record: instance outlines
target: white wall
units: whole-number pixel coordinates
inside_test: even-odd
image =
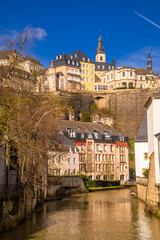
[[[160,167],[158,151],[158,139],[154,135],[160,132],[160,99],[153,99],[152,102],[149,107],[147,111],[147,116],[148,122],[147,127],[148,131],[148,135],[149,151],[149,157],[154,151],[155,156],[155,160],[156,176],[156,182],[159,183],[160,183]]]
[[[149,160],[144,160],[144,153],[147,152],[148,152],[148,142],[135,142],[134,147],[135,145],[135,161],[136,173],[136,177],[143,177],[142,170],[142,169],[147,168],[149,168]]]

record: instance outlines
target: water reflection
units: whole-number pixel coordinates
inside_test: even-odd
[[[20,226],[13,232],[2,234],[0,234],[0,240],[14,240],[22,239],[27,240],[31,239],[36,240],[80,240],[123,240],[160,240],[160,220],[157,218],[144,213],[144,203],[135,199],[131,198],[129,190],[113,190],[111,191],[104,191],[79,195],[63,199],[62,201],[51,202],[44,205],[44,207],[36,212],[33,216]]]

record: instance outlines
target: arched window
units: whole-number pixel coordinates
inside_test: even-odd
[[[101,62],[103,59],[101,55],[100,58]]]

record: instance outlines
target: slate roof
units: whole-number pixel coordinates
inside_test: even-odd
[[[140,128],[136,137],[134,140],[134,142],[148,142],[148,138],[147,125],[147,111],[146,111],[142,122]]]
[[[150,74],[157,75],[152,71],[154,70],[150,70],[146,68],[137,68],[136,71],[138,75],[143,75]]]
[[[115,64],[108,63],[104,62],[95,62],[95,71],[107,71],[113,69],[112,68],[112,65],[115,69]],[[103,68],[101,67],[104,66]],[[99,65],[99,69],[98,67]],[[110,65],[110,69],[109,68]]]
[[[68,138],[63,135],[58,135],[57,138],[63,145],[68,146],[75,146],[75,144]]]
[[[86,62],[89,62],[93,63],[93,61],[91,61],[91,59],[84,54],[81,50],[77,50],[79,51],[75,51],[72,55],[75,60]],[[84,57],[85,60],[83,60]],[[88,60],[89,58],[89,61]]]
[[[107,125],[96,123],[85,122],[77,121],[61,120],[60,120],[57,125],[57,128],[62,131],[66,131],[67,128],[69,128],[73,129],[76,133],[78,129],[78,132],[88,133],[92,133],[93,130],[95,130],[99,132],[101,134],[103,134],[103,130],[104,131],[108,132],[111,136],[120,136],[120,133],[113,128],[107,126]]]

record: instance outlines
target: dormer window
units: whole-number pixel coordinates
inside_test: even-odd
[[[88,136],[88,138],[92,138],[93,137],[91,133],[89,133]]]
[[[76,65],[79,66],[79,63],[77,61]]]
[[[73,59],[73,56],[71,56],[71,59]]]
[[[111,140],[111,135],[107,132],[105,131],[103,132],[106,140]]]
[[[75,57],[77,57],[77,54],[75,54]]]
[[[85,60],[84,56],[82,60],[85,61]]]
[[[121,134],[119,138],[119,141],[124,141],[124,136]]]
[[[84,138],[84,133],[81,133],[81,138]]]
[[[70,128],[67,128],[68,136],[68,137],[75,138],[75,131]]]
[[[104,64],[102,67],[103,71],[104,69]]]
[[[90,62],[90,59],[88,57],[88,62]]]
[[[72,61],[72,65],[76,64],[74,63],[76,62]]]
[[[100,69],[100,65],[99,66],[98,64],[97,69]]]
[[[68,60],[68,64],[70,64],[70,60]]]
[[[98,139],[98,132],[95,130],[93,130],[94,138],[97,139]]]
[[[110,71],[111,67],[111,66],[109,66],[108,68]]]

